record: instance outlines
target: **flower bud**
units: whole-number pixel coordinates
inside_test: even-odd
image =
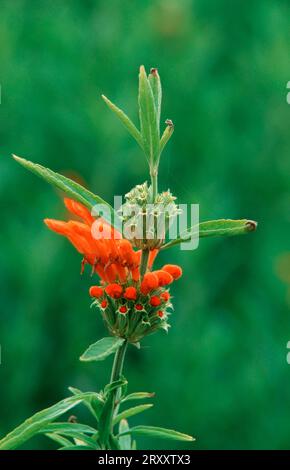
[[[105,289],[106,293],[111,297],[115,299],[117,299],[121,297],[123,291],[122,287],[118,284],[114,283],[107,285]]]
[[[90,286],[89,293],[91,297],[94,297],[99,298],[103,296],[103,289],[99,286],[92,286],[91,288]]]
[[[163,266],[162,270],[167,272],[167,273],[171,274],[171,275],[175,280],[179,279],[182,275],[182,270],[180,266],[176,265],[173,265],[170,264]]]
[[[152,296],[150,299],[150,305],[156,307],[160,305],[161,301],[159,297],[157,296]]]
[[[159,287],[162,287],[170,284],[173,282],[173,278],[172,275],[167,272],[163,270],[159,270],[154,272],[154,274],[157,276],[159,284]]]
[[[124,298],[128,300],[136,300],[137,296],[137,291],[135,287],[131,286],[126,288],[124,294]]]

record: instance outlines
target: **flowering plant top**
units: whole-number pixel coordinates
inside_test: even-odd
[[[90,346],[79,358],[83,361],[100,361],[115,353],[110,381],[100,392],[83,392],[70,386],[71,396],[52,406],[39,412],[16,428],[0,441],[0,449],[16,449],[36,433],[42,433],[56,442],[60,448],[78,450],[136,449],[134,436],[142,434],[173,440],[193,441],[192,436],[169,429],[142,425],[130,427],[127,419],[150,408],[152,404],[144,404],[120,410],[129,401],[151,398],[154,394],[146,392],[127,393],[127,381],[123,375],[123,364],[128,343],[138,347],[140,342],[146,335],[162,330],[169,331],[169,317],[172,312],[170,285],[182,276],[182,267],[168,263],[163,266],[157,267],[159,251],[200,238],[212,236],[229,236],[247,233],[256,230],[256,223],[246,219],[234,220],[226,219],[195,223],[186,227],[174,237],[168,238],[176,219],[182,212],[170,190],[160,192],[158,188],[158,177],[160,157],[174,130],[173,122],[168,118],[165,122],[165,129],[160,133],[162,90],[158,71],[154,67],[147,76],[145,68],[141,65],[139,76],[139,94],[138,98],[140,129],[135,126],[128,116],[104,95],[104,101],[126,128],[142,150],[148,162],[150,183],[137,184],[125,197],[125,203],[117,210],[99,196],[91,192],[74,181],[49,169],[16,156],[13,158],[19,163],[65,193],[64,203],[70,214],[68,222],[45,218],[45,223],[49,229],[67,238],[80,255],[82,273],[88,264],[95,279],[89,291],[93,306],[98,307],[109,333],[108,337],[101,339]],[[85,404],[95,418],[94,428],[71,420],[67,422],[53,422],[79,403]]]

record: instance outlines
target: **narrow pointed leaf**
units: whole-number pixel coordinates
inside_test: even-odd
[[[44,435],[49,438],[58,444],[62,447],[72,446],[72,442],[66,438],[57,434],[53,433],[49,433]]]
[[[96,434],[97,430],[87,425],[77,423],[63,422],[58,422],[56,423],[51,423],[42,428],[41,428],[39,432],[44,433],[56,433],[71,436],[73,437],[76,434],[84,433],[91,434]]]
[[[0,442],[0,450],[7,450],[17,448],[33,436],[38,433],[40,429],[45,427],[49,423],[65,413],[80,403],[91,394],[89,393],[82,394],[67,398],[59,402],[52,406],[37,413],[25,421],[2,439]]]
[[[104,338],[93,344],[86,350],[80,358],[81,361],[99,361],[103,360],[110,355],[116,351],[123,343],[125,339],[114,337],[108,337]]]
[[[218,236],[232,236],[245,234],[256,230],[257,223],[253,221],[245,219],[238,220],[224,219],[203,222],[198,225],[192,227],[187,231],[182,234],[179,238],[170,241],[161,247],[165,249],[181,243],[185,242],[191,238],[195,238],[199,236],[199,238],[211,237]]]
[[[20,157],[13,155],[13,158],[20,164],[55,187],[63,191],[75,200],[83,204],[91,210],[96,204],[102,204],[105,210],[102,216],[105,219],[112,225],[118,220],[118,217],[113,208],[113,207],[100,197],[94,194],[79,184],[72,180],[43,166],[24,159]]]
[[[157,120],[157,124],[159,127],[160,123],[161,107],[162,97],[162,93],[161,82],[160,77],[156,68],[152,68],[148,77],[149,83],[150,84],[153,95],[156,112]]]
[[[139,111],[143,148],[149,163],[150,167],[154,167],[157,168],[159,159],[159,129],[157,119],[157,114],[155,106],[154,97],[144,67],[140,66],[139,83]]]
[[[119,443],[121,450],[130,450],[132,445],[131,440],[131,436],[128,434],[127,434],[119,437]],[[129,426],[127,421],[126,419],[122,419],[120,422],[119,427],[119,434],[121,434],[129,430]]]
[[[160,140],[160,154],[161,154],[165,147],[167,143],[171,137],[174,131],[174,125],[172,121],[168,119],[164,122],[168,125],[167,126],[164,131]]]
[[[102,97],[104,101],[111,110],[113,111],[129,132],[137,142],[142,149],[143,147],[142,138],[140,132],[133,123],[127,115],[104,95],[102,95]]]
[[[115,417],[113,421],[114,425],[121,421],[122,419],[126,419],[149,409],[154,405],[152,404],[143,404],[145,405],[140,405],[127,409],[120,413]]]
[[[144,426],[140,425],[129,429],[128,431],[122,432],[119,436],[128,434],[135,435],[147,435],[155,437],[173,440],[186,441],[193,441],[195,440],[192,436],[178,432],[174,430],[157,427],[151,426]]]
[[[132,393],[124,397],[121,401],[123,403],[129,401],[146,399],[147,398],[151,398],[155,396],[155,393],[143,392],[134,392],[136,393]]]

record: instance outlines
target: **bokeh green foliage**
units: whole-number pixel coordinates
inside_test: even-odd
[[[117,1],[30,2],[26,0],[2,0],[1,5],[0,28],[1,97],[0,114],[0,203],[1,207],[0,296],[0,341],[2,346],[0,432],[4,434],[31,414],[68,395],[68,384],[84,390],[100,389],[108,380],[110,360],[99,365],[79,363],[78,358],[87,345],[106,334],[101,321],[89,307],[88,288],[92,283],[88,272],[79,277],[80,257],[67,242],[49,232],[41,222],[44,217],[66,217],[59,194],[15,164],[9,156],[12,152],[78,179],[111,203],[113,194],[122,194],[147,178],[147,164],[140,150],[99,97],[103,92],[137,121],[136,86],[139,65],[156,66],[161,74],[164,94],[162,122],[171,117],[175,125],[175,133],[162,157],[160,171],[160,189],[170,188],[178,197],[178,201],[200,203],[200,220],[228,217],[258,219],[259,229],[255,234],[240,238],[203,240],[195,252],[181,251],[177,248],[161,254],[157,266],[168,261],[183,265],[184,275],[173,288],[175,310],[169,335],[157,334],[145,340],[141,351],[129,350],[125,371],[132,391],[147,390],[156,392],[155,407],[142,417],[142,423],[178,429],[198,437],[194,449],[290,448],[290,368],[286,361],[286,343],[290,339],[289,294],[290,275],[289,234],[290,108],[286,102],[286,84],[289,79],[289,14],[286,0],[226,1],[195,0]],[[143,448],[171,448],[171,444],[140,439]],[[29,445],[34,448],[49,448],[48,441],[37,439]],[[81,420],[86,416],[80,409],[75,411]]]

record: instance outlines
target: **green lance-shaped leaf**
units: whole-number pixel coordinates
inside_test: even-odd
[[[99,447],[96,441],[98,434],[97,430],[89,426],[83,424],[75,423],[63,422],[58,423],[51,423],[40,429],[39,433],[45,434],[52,439],[59,443],[62,447],[73,444],[69,441],[63,443],[61,440],[63,436],[70,437],[84,444],[98,449]],[[86,434],[93,435],[92,438]]]
[[[124,397],[121,401],[123,403],[129,401],[146,399],[147,398],[151,398],[155,396],[155,393],[143,392],[134,392],[136,393],[132,393]]]
[[[64,437],[54,433],[49,433],[44,435],[49,438],[55,442],[62,447],[72,446],[72,442],[66,438],[64,438]]]
[[[143,149],[143,144],[142,137],[140,132],[133,123],[127,115],[104,95],[102,95],[102,97],[104,101],[107,105],[115,114],[126,128],[128,131],[137,142],[142,149]]]
[[[146,74],[144,66],[141,66],[139,76],[139,95],[138,99],[139,103],[139,113],[142,139],[143,143],[143,148],[149,163],[150,169],[157,169],[158,165],[160,152],[159,147],[159,130],[157,114],[153,93]]]
[[[139,405],[128,409],[123,411],[116,416],[115,417],[113,421],[113,423],[114,425],[121,421],[122,419],[126,419],[131,417],[135,415],[145,411],[153,407],[153,404],[145,404],[143,405]]]
[[[167,126],[164,131],[160,140],[160,154],[161,154],[165,147],[167,143],[171,137],[174,131],[174,126],[173,122],[169,119],[168,118],[165,122],[165,123]]]
[[[149,82],[153,94],[155,107],[156,110],[157,124],[159,128],[160,122],[161,108],[162,96],[162,92],[160,76],[159,76],[157,68],[152,68],[148,77]]]
[[[39,430],[39,433],[56,433],[61,435],[65,435],[70,437],[74,437],[77,434],[85,433],[88,434],[96,434],[97,430],[90,426],[83,424],[78,423],[62,422],[57,422],[55,423],[51,423],[45,426]]]
[[[145,435],[152,436],[157,438],[161,438],[173,440],[184,441],[192,441],[196,440],[192,436],[178,432],[174,430],[157,427],[151,426],[145,426],[141,425],[131,428],[126,431],[119,434],[119,436],[123,436],[128,434],[135,435]]]
[[[123,344],[124,340],[123,338],[111,337],[106,337],[89,346],[89,347],[83,354],[80,358],[81,361],[101,361],[113,353]]]
[[[256,230],[257,226],[257,222],[245,219],[238,220],[224,219],[215,220],[204,222],[192,227],[185,232],[178,238],[170,241],[164,245],[163,245],[161,249],[165,249],[197,237],[201,238],[219,236],[232,236],[245,234]]]
[[[64,399],[52,406],[37,413],[25,421],[2,439],[0,442],[0,450],[4,450],[15,449],[39,432],[40,429],[45,427],[49,423],[65,413],[91,395],[91,393],[86,393]]]
[[[102,205],[104,209],[102,216],[105,219],[112,225],[118,220],[118,217],[113,208],[113,207],[100,197],[94,194],[79,184],[72,180],[45,167],[39,164],[34,163],[23,158],[13,155],[13,158],[24,167],[37,175],[55,187],[63,191],[75,200],[83,204],[91,210],[96,204]]]
[[[121,450],[131,450],[132,443],[131,442],[131,438],[130,434],[124,434],[126,435],[121,435],[119,438],[119,443]],[[125,432],[129,430],[129,427],[128,423],[126,419],[122,419],[120,422],[119,427],[119,434],[125,433]]]

